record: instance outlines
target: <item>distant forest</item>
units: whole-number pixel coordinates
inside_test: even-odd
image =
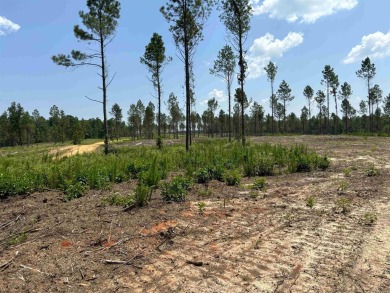
[[[386,135],[390,134],[390,94],[382,99],[382,93],[376,88],[377,96],[371,95],[373,99],[370,115],[367,101],[361,101],[359,109],[355,109],[346,101],[341,102],[341,117],[332,112],[327,118],[327,107],[321,101],[321,111],[318,110],[320,104],[310,99],[310,108],[317,108],[317,115],[309,115],[309,99],[307,105],[303,107],[299,117],[294,112],[284,116],[283,106],[278,102],[275,111],[273,120],[271,114],[265,114],[263,106],[256,102],[246,103],[245,126],[247,135],[256,136],[278,134],[372,134]],[[71,140],[75,144],[80,143],[82,139],[104,139],[103,121],[99,118],[85,120],[69,115],[55,105],[50,108],[50,115],[48,119],[42,117],[37,109],[30,114],[21,105],[13,102],[9,107],[0,117],[0,147],[26,145],[45,142],[62,143]],[[126,112],[117,104],[112,105],[108,122],[110,139],[114,140],[120,137],[157,139],[157,113],[155,105],[150,101],[146,106],[140,99],[136,104],[132,104]],[[206,111],[202,113],[191,112],[191,126],[192,136],[227,137],[229,132],[228,113],[218,107],[218,102],[214,99],[209,99]],[[166,138],[178,138],[185,133],[185,117],[183,111],[183,107],[179,104],[178,99],[172,92],[166,103],[166,112],[161,114],[161,137]],[[240,124],[239,105],[236,98],[232,113],[232,138],[240,139]]]

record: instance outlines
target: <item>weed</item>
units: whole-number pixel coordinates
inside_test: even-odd
[[[142,207],[146,205],[151,199],[152,192],[152,188],[149,186],[139,183],[136,188],[134,195],[134,199],[137,206]]]
[[[345,193],[349,186],[348,182],[344,181],[340,182],[340,183],[337,189],[337,194],[342,195],[340,194],[345,194]]]
[[[174,201],[176,202],[185,201],[185,197],[188,190],[191,184],[191,182],[188,178],[180,176],[178,176],[173,178],[171,182],[169,182],[163,183],[161,193],[163,200],[168,201]]]
[[[374,165],[371,165],[366,171],[366,175],[369,177],[378,176],[380,174],[378,169],[376,169]]]
[[[311,163],[308,157],[306,156],[301,156],[299,157],[298,157],[296,169],[297,172],[310,172],[312,169]]]
[[[345,177],[351,177],[352,169],[351,168],[347,168],[343,170],[343,172]]]
[[[224,180],[228,186],[236,186],[240,183],[242,176],[239,170],[226,170],[223,175]]]
[[[163,147],[163,141],[161,137],[162,136],[158,136],[156,140],[156,144],[157,148],[161,150]]]
[[[88,185],[87,187],[84,183],[78,182],[72,183],[69,181],[68,180],[65,184],[64,188],[65,198],[68,201],[70,201],[74,199],[82,197],[86,192],[88,189]]]
[[[377,217],[375,213],[370,212],[366,212],[363,217],[364,224],[367,225],[372,225],[377,221]]]
[[[6,244],[9,246],[17,245],[23,243],[27,238],[27,234],[24,232],[22,232],[15,235],[14,235],[6,240]]]
[[[157,189],[162,176],[161,173],[158,168],[157,157],[155,157],[152,162],[150,166],[146,171],[142,171],[139,175],[139,177],[142,183],[147,186],[154,189]]]
[[[310,208],[313,208],[316,202],[315,198],[313,197],[315,196],[309,196],[306,200],[306,206]]]
[[[206,167],[206,168],[199,169],[199,170],[195,172],[194,176],[197,183],[202,183],[200,184],[207,183],[211,180],[211,174],[210,169]]]
[[[135,200],[134,196],[130,194],[126,195],[122,195],[121,193],[117,192],[114,193],[109,196],[109,197],[102,199],[102,204],[106,204],[118,206],[128,207],[133,205],[134,203],[135,205]]]
[[[198,195],[202,197],[211,197],[213,195],[213,191],[211,189],[205,188],[203,189],[202,189],[198,191]]]
[[[322,170],[326,170],[330,165],[330,161],[327,157],[326,155],[320,159],[318,163],[318,168]]]
[[[266,179],[263,177],[259,177],[261,178],[256,178],[253,183],[252,185],[252,189],[257,190],[265,190],[267,183],[266,184]]]
[[[341,212],[341,213],[345,214],[349,212],[351,208],[351,200],[347,198],[338,198],[340,199],[336,200],[336,206]]]
[[[197,204],[198,210],[200,214],[203,214],[206,206],[206,203],[204,202],[198,202]]]

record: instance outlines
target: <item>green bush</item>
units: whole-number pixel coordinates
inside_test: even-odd
[[[256,178],[253,183],[252,188],[252,189],[257,190],[264,190],[266,187],[266,179],[263,177],[259,177],[261,178]]]
[[[168,201],[173,201],[178,202],[185,201],[185,197],[188,190],[190,188],[191,182],[188,178],[182,176],[178,176],[173,178],[170,182],[163,183],[162,187],[161,188],[161,193],[163,200]]]
[[[297,172],[310,172],[312,170],[312,166],[310,161],[308,157],[306,156],[302,156],[298,157],[296,169]]]
[[[135,189],[134,199],[137,206],[142,207],[146,205],[151,199],[152,192],[152,188],[141,183],[140,182],[137,186],[136,191]]]
[[[322,170],[326,170],[330,165],[330,161],[327,157],[326,155],[321,158],[320,159],[318,163],[318,168]]]
[[[76,182],[72,183],[68,181],[67,183],[66,181],[64,188],[65,198],[67,201],[71,201],[71,200],[82,197],[86,192],[88,190],[88,186],[80,182]]]
[[[204,183],[208,183],[212,178],[211,170],[210,169],[206,167],[207,168],[203,168],[196,171],[194,175],[196,182],[199,183],[203,184]]]
[[[374,167],[376,166],[372,165],[366,170],[366,175],[369,177],[378,176],[379,174],[379,170]]]
[[[238,170],[226,170],[223,175],[223,178],[227,185],[230,186],[235,186],[239,184],[241,180],[242,176],[240,171]]]
[[[310,208],[313,208],[316,202],[314,197],[313,196],[309,196],[306,200],[306,206]]]

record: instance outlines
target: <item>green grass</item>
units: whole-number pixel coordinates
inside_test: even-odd
[[[191,149],[187,154],[183,145],[164,146],[161,150],[154,146],[144,146],[130,147],[118,144],[116,148],[116,153],[105,156],[100,152],[53,159],[55,156],[49,154],[49,150],[52,145],[18,148],[18,154],[0,156],[0,198],[21,194],[26,194],[47,189],[67,190],[75,197],[81,196],[86,189],[101,189],[109,187],[112,183],[117,183],[132,179],[139,179],[142,184],[154,189],[160,188],[160,181],[178,174],[182,174],[196,181],[223,180],[223,176],[226,171],[239,169],[244,171],[243,175],[248,177],[255,176],[270,176],[285,173],[291,173],[325,168],[329,165],[326,157],[319,155],[302,145],[288,147],[281,145],[272,145],[268,143],[258,144],[248,144],[245,148],[238,142],[230,143],[226,140],[201,140],[193,145]],[[303,161],[305,165],[303,169],[298,166]],[[204,174],[208,178],[201,180]],[[10,149],[5,152],[9,153]]]

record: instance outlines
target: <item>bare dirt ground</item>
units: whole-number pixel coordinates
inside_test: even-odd
[[[254,180],[246,178],[240,187],[229,187],[219,182],[210,182],[207,193],[203,185],[195,185],[190,192],[187,203],[167,204],[161,201],[157,192],[148,207],[126,211],[119,207],[101,205],[101,199],[115,191],[125,194],[133,190],[136,183],[132,181],[114,186],[113,190],[91,191],[85,197],[65,203],[62,194],[55,192],[38,193],[23,197],[14,197],[0,202],[0,292],[390,292],[390,138],[296,136],[292,137],[264,137],[251,140],[287,144],[304,143],[320,152],[327,153],[333,162],[327,171],[267,177],[268,189],[255,197],[245,186]],[[377,176],[367,177],[366,170],[373,166],[381,173]],[[371,226],[363,215],[375,215],[378,220]],[[306,207],[306,198],[313,196],[316,202],[313,208]],[[204,202],[206,206],[203,213],[198,210],[197,202]],[[340,199],[348,199],[350,203],[343,205]]]
[[[97,143],[86,145],[74,145],[59,147],[53,148],[48,154],[55,155],[59,158],[61,158],[67,156],[73,156],[77,154],[80,154],[93,152],[97,150],[104,145],[104,142],[97,142]]]

